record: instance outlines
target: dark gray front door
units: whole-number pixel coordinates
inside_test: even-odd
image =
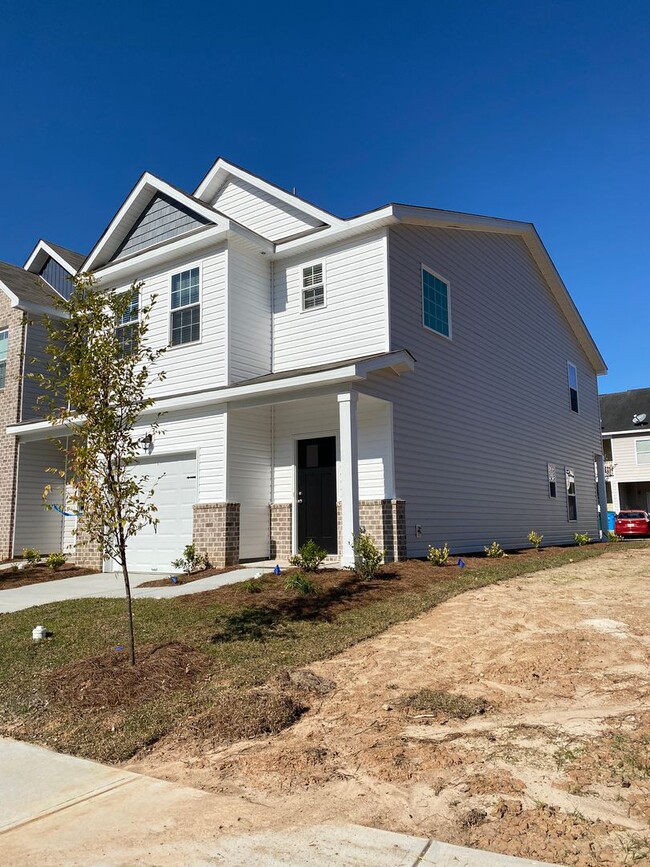
[[[298,545],[302,546],[306,541],[312,539],[329,553],[337,554],[336,468],[336,441],[335,436],[298,441]]]

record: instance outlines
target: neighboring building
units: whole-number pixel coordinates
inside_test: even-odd
[[[616,512],[625,509],[642,509],[650,512],[650,387],[602,395],[600,401],[603,445],[606,464],[605,468],[608,508]]]
[[[24,268],[0,262],[0,467],[0,558],[4,559],[26,547],[35,547],[42,551],[61,550],[63,544],[61,515],[42,508],[42,493],[45,485],[54,480],[44,474],[44,467],[57,464],[60,458],[55,447],[46,439],[18,444],[15,436],[5,432],[8,425],[28,422],[42,415],[42,410],[37,407],[37,392],[34,381],[23,375],[30,370],[29,359],[41,357],[46,334],[42,321],[43,314],[54,313],[53,300],[56,294],[65,294],[69,289],[68,277],[75,272],[85,257],[41,240]]]
[[[430,544],[448,542],[453,551],[476,550],[496,539],[506,548],[525,546],[531,528],[543,533],[547,544],[572,541],[575,530],[598,534],[598,515],[594,460],[602,461],[597,383],[605,365],[532,224],[394,204],[348,219],[339,218],[219,158],[191,196],[147,173],[140,179],[82,266],[118,291],[142,279],[146,296],[157,293],[149,335],[154,344],[169,346],[161,361],[167,379],[151,386],[162,428],[141,459],[140,471],[157,480],[158,531],[145,530],[129,543],[130,566],[135,570],[166,570],[192,538],[217,566],[243,559],[286,558],[310,537],[350,565],[353,533],[363,525],[391,558],[424,557]],[[45,422],[10,425],[21,444],[41,442],[50,432]],[[147,435],[147,417],[137,435]]]

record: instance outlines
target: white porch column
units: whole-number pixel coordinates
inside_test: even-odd
[[[358,394],[353,391],[338,394],[340,447],[342,534],[341,566],[354,566],[353,538],[359,531],[358,451],[357,420],[357,412]]]
[[[608,537],[607,524],[607,510],[606,482],[605,475],[604,458],[602,454],[596,454],[598,500],[600,508],[601,524],[601,538],[606,542]]]

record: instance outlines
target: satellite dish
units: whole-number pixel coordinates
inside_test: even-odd
[[[646,413],[642,413],[638,414],[634,414],[633,419],[633,424],[638,425],[642,425],[646,420]]]

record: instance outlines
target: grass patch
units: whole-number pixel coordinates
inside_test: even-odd
[[[448,718],[465,720],[475,716],[483,714],[489,709],[490,705],[488,701],[482,697],[474,698],[461,694],[453,693],[446,691],[424,688],[404,699],[403,703],[405,708],[416,715],[441,716]]]
[[[259,578],[262,593],[252,595],[237,585],[175,599],[134,601],[136,637],[143,662],[149,649],[174,642],[203,660],[200,675],[187,680],[163,677],[165,689],[141,688],[147,677],[143,664],[137,666],[134,682],[117,701],[70,704],[66,693],[53,694],[51,684],[68,674],[78,691],[87,679],[85,690],[95,690],[98,660],[113,659],[127,632],[123,600],[86,599],[54,604],[0,616],[0,734],[31,740],[69,753],[105,761],[123,761],[171,731],[181,731],[216,707],[227,697],[232,705],[235,695],[244,708],[255,690],[276,682],[279,675],[333,655],[396,624],[409,619],[462,592],[545,569],[595,557],[607,551],[629,551],[632,546],[647,547],[647,542],[521,552],[500,560],[467,557],[465,570],[451,564],[440,568],[418,560],[384,566],[375,580],[361,581],[348,570],[322,570],[318,576],[318,595],[298,596],[284,587],[287,573]],[[53,634],[49,639],[34,644],[30,632],[40,622]],[[72,671],[84,675],[74,682]],[[139,695],[136,702],[129,700],[134,691]]]

